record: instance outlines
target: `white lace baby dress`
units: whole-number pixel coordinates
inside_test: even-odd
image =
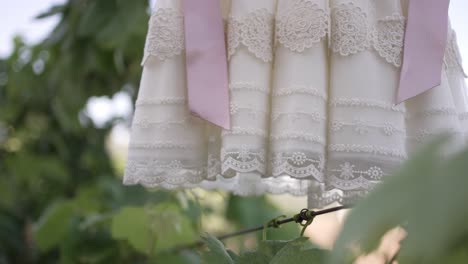
[[[190,114],[188,109],[185,70],[183,14],[180,0],[158,0],[151,16],[143,60],[143,72],[132,127],[128,158],[123,183],[172,189],[197,187],[229,190],[240,195],[256,195],[264,193],[286,193],[309,196],[310,207],[321,207],[333,202],[348,203],[364,195],[399,166],[416,147],[433,135],[446,130],[450,131],[459,142],[464,142],[468,131],[467,99],[462,69],[454,32],[450,30],[441,85],[402,104],[394,105],[402,61],[406,2],[395,0],[243,0],[222,1],[226,23],[230,100],[231,130],[223,130]]]

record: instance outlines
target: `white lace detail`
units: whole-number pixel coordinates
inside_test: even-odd
[[[319,42],[325,37],[328,31],[328,16],[327,12],[316,4],[306,0],[295,0],[290,2],[290,4],[287,9],[282,12],[276,22],[276,37],[279,43],[292,51],[301,52]]]
[[[239,135],[248,135],[255,136],[266,137],[266,133],[264,130],[252,128],[233,127],[232,126],[230,130],[223,130],[222,135],[222,136]]]
[[[184,97],[165,97],[167,98],[149,99],[138,99],[135,104],[136,106],[151,105],[158,105],[177,104],[185,104],[186,100]]]
[[[158,159],[149,160],[133,159],[128,159],[125,171],[125,175],[133,175],[124,179],[124,184],[135,184],[140,183],[148,187],[163,186],[167,187],[190,183],[195,184],[203,180],[203,175],[207,173],[205,169],[191,169],[184,166],[180,160],[162,161]],[[184,171],[183,175],[180,171]]]
[[[402,112],[406,112],[405,107],[401,105],[394,105],[394,104],[382,101],[366,99],[354,98],[338,98],[331,101],[331,106],[338,107],[338,106],[343,107],[359,107],[378,108],[391,111]]]
[[[400,67],[402,63],[402,55],[404,44],[405,22],[405,18],[398,14],[394,14],[378,21],[376,27],[373,32],[372,36],[373,42],[373,46],[380,56],[386,59],[386,61],[392,64],[397,67]]]
[[[166,130],[171,127],[171,126],[176,125],[187,127],[192,123],[191,119],[185,119],[173,121],[169,121],[159,122],[151,121],[147,118],[135,118],[132,123],[132,126],[136,127],[145,128],[156,127],[162,130]]]
[[[449,33],[447,45],[445,53],[444,62],[444,64],[447,70],[456,70],[460,71],[467,77],[464,71],[462,64],[461,56],[459,50],[457,42],[456,34],[453,30],[449,32]]]
[[[274,97],[275,96],[287,96],[295,94],[308,94],[313,96],[318,97],[324,100],[326,100],[326,95],[318,90],[312,87],[304,86],[291,86],[289,87],[284,87],[277,90],[273,92]]]
[[[374,187],[372,186],[383,179],[383,177],[390,174],[384,172],[382,168],[378,166],[372,166],[365,170],[359,170],[354,168],[357,167],[349,162],[344,162],[346,163],[340,164],[338,169],[329,169],[328,171],[333,173],[330,177],[330,184],[336,188],[343,190],[354,190],[362,188],[368,189]]]
[[[351,3],[342,3],[332,8],[331,15],[331,49],[335,52],[345,56],[363,51],[370,46],[370,34],[367,22],[367,17],[361,8]]]
[[[149,21],[149,26],[144,51],[144,56],[142,62],[142,66],[151,55],[161,60],[164,60],[176,55],[180,55],[184,47],[183,17],[181,13],[173,9],[169,8],[160,8],[154,12],[153,12]]]
[[[234,173],[233,176],[238,173],[258,172],[265,175],[265,150],[255,150],[246,146],[241,146],[241,149],[221,149],[222,170],[222,174],[227,175]]]
[[[272,47],[273,35],[273,15],[265,9],[257,9],[242,17],[230,17],[228,23],[228,58],[231,58],[235,53],[238,47],[242,44],[253,54],[258,58],[266,62],[272,61],[273,55]]]
[[[465,113],[462,113],[459,115],[459,119],[463,121],[466,120],[468,120],[468,112],[463,112]]]
[[[274,153],[271,160],[272,166],[272,175],[275,177],[286,175],[296,178],[304,178],[312,176],[318,181],[323,183],[323,172],[325,160],[323,156],[318,156],[314,154],[315,158],[310,157],[304,152],[297,151],[292,153],[286,152],[280,152]]]
[[[372,47],[378,52],[378,54],[388,62],[397,67],[401,67],[404,42],[405,22],[405,18],[399,14],[394,14],[379,20],[375,27],[369,25],[369,22],[365,12],[359,7],[351,3],[343,3],[332,8],[331,17],[332,21],[331,26],[331,47],[332,51],[344,56],[355,54],[366,50]]]
[[[336,132],[340,131],[347,126],[353,128],[355,132],[361,134],[365,134],[369,133],[371,128],[378,129],[384,134],[388,136],[392,136],[396,133],[405,133],[405,130],[402,128],[387,122],[380,124],[376,124],[363,120],[356,120],[353,122],[343,122],[334,120],[330,126],[331,131]]]
[[[283,133],[275,134],[271,134],[270,137],[271,140],[299,140],[304,141],[313,142],[325,145],[325,139],[322,137],[318,136],[314,134],[301,132],[281,132]]]
[[[428,109],[426,110],[410,114],[409,114],[405,117],[408,119],[424,117],[439,116],[454,116],[458,115],[457,111],[453,108],[444,107],[442,108]]]
[[[396,149],[388,148],[374,145],[370,145],[348,144],[330,144],[329,146],[329,150],[331,151],[342,152],[350,152],[359,153],[359,152],[375,154],[402,158],[406,158],[406,153],[398,149]]]
[[[194,148],[194,145],[190,144],[176,143],[168,141],[155,141],[157,142],[149,143],[131,143],[129,144],[129,148],[150,149],[189,149]]]
[[[272,115],[272,120],[275,121],[281,117],[282,116],[286,116],[290,118],[292,122],[297,121],[298,121],[305,117],[309,120],[317,122],[323,121],[326,119],[324,115],[316,111],[310,112],[305,111],[301,110],[297,110],[293,112],[279,111],[274,111]]]
[[[256,91],[268,94],[269,92],[269,91],[266,87],[255,83],[249,82],[232,82],[234,83],[230,83],[229,86],[230,90],[241,90]]]
[[[237,114],[241,111],[247,111],[249,115],[255,118],[256,118],[259,116],[263,116],[266,114],[265,110],[261,108],[254,104],[240,104],[231,102],[230,105],[230,113],[233,114]]]
[[[428,138],[436,136],[444,133],[455,134],[460,133],[460,131],[454,128],[448,128],[450,129],[445,129],[438,131],[431,131],[427,129],[421,129],[417,132],[415,137],[411,137],[414,139],[418,142],[423,142]]]

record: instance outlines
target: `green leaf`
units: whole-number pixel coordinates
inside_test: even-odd
[[[179,254],[175,253],[171,253],[165,252],[167,253],[162,253],[158,254],[154,257],[150,263],[159,264],[159,263],[178,264],[193,264],[200,263],[200,260],[198,256],[194,254],[180,253]]]
[[[259,242],[259,248],[258,250],[264,254],[270,260],[286,245],[291,241],[288,240],[268,240],[264,241]]]
[[[279,251],[291,241],[272,240],[260,241],[257,251],[252,251],[244,252],[235,263],[242,264],[259,263],[257,264],[269,263]]]
[[[154,248],[154,243],[152,250],[150,242],[156,240],[155,234],[152,233],[150,227],[150,222],[148,214],[143,207],[124,207],[113,217],[112,221],[111,230],[112,236],[116,239],[121,239],[126,240],[136,249],[141,252],[146,253],[151,252]]]
[[[112,234],[114,238],[127,240],[136,249],[143,253],[152,254],[153,252],[160,251],[188,243],[193,242],[197,237],[187,217],[183,215],[178,207],[172,204],[161,204],[157,206],[145,208],[141,207],[124,207],[113,217],[112,224]]]
[[[69,224],[73,215],[74,209],[74,204],[69,201],[61,201],[55,203],[50,207],[44,213],[39,220],[34,229],[34,234],[37,244],[41,250],[45,251],[49,250],[58,245],[65,235]]]
[[[278,264],[301,263],[323,263],[327,251],[319,249],[306,249],[304,248],[309,238],[301,237],[300,238],[293,240],[289,242],[285,245],[279,251],[273,258],[270,262],[270,264]]]
[[[49,17],[55,15],[60,14],[64,11],[66,6],[64,5],[54,5],[47,11],[40,14],[35,17],[36,19],[40,19]]]
[[[374,249],[385,232],[399,225],[403,225],[409,235],[405,240],[400,255],[402,260],[412,260],[407,263],[450,263],[443,259],[451,254],[452,250],[461,238],[468,237],[468,227],[466,220],[468,216],[468,195],[466,188],[468,181],[466,174],[468,170],[468,150],[455,155],[442,157],[442,152],[446,138],[442,137],[424,148],[397,173],[378,188],[352,210],[336,243],[334,252],[329,263],[341,263],[354,257],[350,247],[360,245],[365,252]]]
[[[180,208],[174,204],[167,203],[165,204],[161,204],[157,206],[151,211],[152,229],[157,236],[157,240],[156,244],[157,250],[165,250],[176,246],[190,243],[195,241],[198,237],[191,223],[191,219],[181,212]]]
[[[234,264],[234,261],[226,250],[224,246],[221,241],[218,240],[218,239],[211,235],[208,234],[203,238],[209,250],[202,253],[202,263],[207,264]]]
[[[235,263],[238,264],[268,264],[269,262],[269,258],[261,252],[257,251],[253,251],[255,252],[246,252],[241,255]]]

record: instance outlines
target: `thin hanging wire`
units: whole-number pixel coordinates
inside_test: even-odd
[[[293,222],[300,224],[303,228],[301,232],[301,237],[305,230],[312,222],[315,217],[321,215],[338,211],[351,208],[351,205],[344,205],[316,211],[306,209],[302,209],[299,214],[297,214],[292,217],[280,220],[280,218],[276,218],[270,221],[266,224],[251,228],[246,229],[239,231],[222,235],[217,237],[218,240],[222,240],[247,234],[267,229],[268,228],[279,228],[281,225]],[[190,244],[175,248],[177,250],[181,250],[193,248],[200,247],[204,245],[204,241],[200,240]]]

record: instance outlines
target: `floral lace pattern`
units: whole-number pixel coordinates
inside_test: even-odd
[[[255,150],[246,146],[241,146],[241,149],[221,149],[221,159],[222,163],[221,166],[223,175],[230,175],[234,176],[238,173],[258,172],[264,175],[266,171],[265,162],[265,150]]]
[[[386,59],[386,61],[392,64],[397,67],[400,67],[402,63],[402,55],[404,43],[405,23],[405,18],[398,14],[394,14],[378,21],[377,25],[372,34],[373,46],[380,56]]]
[[[301,52],[307,48],[311,48],[316,43],[320,42],[326,35],[328,31],[328,15],[326,11],[318,6],[317,4],[307,0],[293,0],[286,10],[276,19],[276,37],[279,43],[292,51]]]
[[[369,47],[370,32],[367,25],[367,16],[360,7],[356,6],[352,3],[343,3],[332,8],[331,15],[331,48],[333,51],[345,56],[363,51]]]
[[[403,128],[389,122],[385,122],[381,124],[377,124],[373,122],[357,119],[352,122],[347,122],[335,120],[330,124],[330,130],[335,133],[341,131],[346,127],[352,128],[357,134],[364,135],[370,133],[370,131],[378,131],[387,136],[392,136],[398,133],[405,133],[405,130]]]
[[[152,56],[156,57],[161,60],[164,60],[176,55],[180,55],[184,47],[183,17],[181,13],[173,9],[169,8],[161,8],[153,12],[149,21],[149,27],[144,50],[144,57],[142,63],[143,65],[149,57]]]
[[[344,162],[336,169],[329,169],[330,175],[329,181],[330,185],[341,190],[348,190],[365,189],[369,190],[376,184],[383,179],[384,176],[388,176],[389,174],[385,172],[381,167],[377,166],[372,166],[365,170],[359,170],[355,168],[357,167],[349,162]]]
[[[130,184],[141,183],[147,186],[157,186],[165,183],[167,185],[177,186],[182,184],[189,183],[195,184],[203,180],[204,174],[206,174],[205,169],[192,169],[190,173],[185,173],[181,174],[181,171],[189,168],[185,168],[180,160],[163,161],[156,159],[147,159],[149,160],[139,159],[134,160],[128,159],[125,171],[125,175],[132,175],[132,177],[126,177],[124,181],[125,184]],[[167,175],[173,175],[173,177],[167,177]]]
[[[272,169],[272,176],[275,177],[286,175],[296,178],[306,178],[311,176],[319,182],[323,182],[323,172],[325,161],[324,157],[320,155],[307,155],[305,152],[297,151],[292,153],[288,152],[277,152],[273,154],[271,159]]]
[[[228,27],[227,31],[228,39],[228,58],[232,57],[240,45],[242,44],[253,54],[258,58],[266,62],[272,61],[273,57],[272,47],[273,35],[273,15],[265,9],[257,9],[244,16],[238,17],[230,17],[228,21]]]

